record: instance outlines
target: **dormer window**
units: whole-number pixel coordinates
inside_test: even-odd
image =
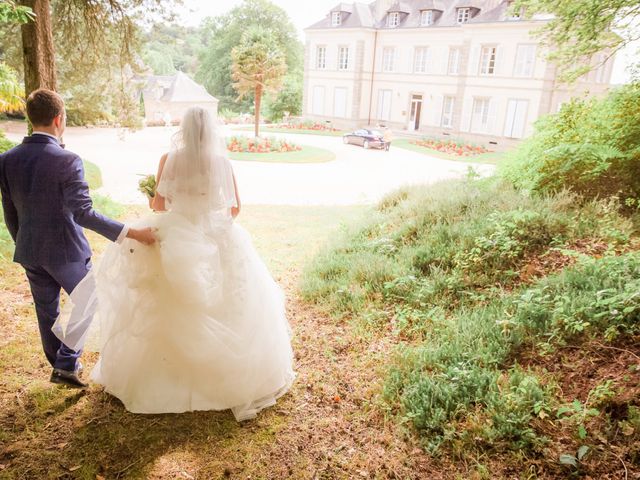
[[[421,20],[420,25],[424,27],[424,26],[428,26],[433,24],[433,10],[423,10],[421,13]]]
[[[394,28],[398,26],[400,22],[400,16],[399,12],[392,12],[388,14],[387,22],[387,26],[391,28]]]
[[[457,23],[459,24],[463,24],[468,22],[471,16],[471,8],[467,7],[463,7],[465,8],[458,8],[457,11]]]
[[[334,27],[340,26],[342,23],[342,12],[332,12],[331,21],[331,25]]]

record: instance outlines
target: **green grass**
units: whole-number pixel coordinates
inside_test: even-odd
[[[96,190],[102,186],[102,177],[101,172],[98,166],[91,162],[85,160],[84,162],[85,178],[91,190]]]
[[[344,135],[348,131],[327,131],[307,129],[292,129],[272,127],[260,127],[260,133],[267,133],[300,134],[310,135],[325,136],[329,136],[340,137]],[[243,127],[234,130],[250,131],[254,131],[254,127]]]
[[[506,152],[490,152],[468,157],[463,157],[438,151],[411,143],[412,140],[406,139],[397,139],[392,142],[392,148],[396,147],[424,154],[430,156],[443,159],[468,163],[493,164],[495,165],[500,163],[505,158]]]
[[[518,365],[517,354],[524,345],[538,345],[539,351],[548,351],[569,341],[580,342],[592,337],[609,341],[620,336],[636,335],[640,316],[640,297],[636,294],[640,275],[640,254],[618,257],[616,252],[631,245],[635,227],[606,202],[579,203],[569,194],[541,197],[530,197],[495,179],[444,182],[433,187],[404,189],[388,197],[348,232],[310,262],[301,281],[303,296],[338,317],[352,318],[356,325],[377,335],[387,332],[402,340],[389,370],[384,397],[388,409],[395,412],[418,431],[427,447],[434,450],[444,444],[459,452],[517,450],[528,452],[538,450],[546,440],[533,420],[542,412],[548,416],[557,401],[548,379]],[[578,260],[575,266],[556,276],[529,278],[524,273],[532,262],[552,270],[559,257],[564,266]],[[574,247],[585,243],[599,245],[601,260],[592,259]]]
[[[303,150],[291,152],[256,153],[240,152],[230,152],[229,155],[232,160],[257,162],[278,163],[320,163],[329,162],[335,160],[335,154],[331,151],[311,146],[301,145]]]

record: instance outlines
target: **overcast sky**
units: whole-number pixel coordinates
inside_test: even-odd
[[[310,1],[300,0],[271,0],[285,10],[298,30],[300,39],[304,40],[303,29],[323,18],[334,6],[338,4],[340,0],[314,0]],[[242,0],[227,0],[223,1],[213,0],[184,0],[182,23],[196,27],[206,17],[224,14],[242,2]],[[612,84],[626,83],[629,79],[625,71],[627,65],[637,60],[640,42],[636,42],[636,44],[617,56],[612,79]]]

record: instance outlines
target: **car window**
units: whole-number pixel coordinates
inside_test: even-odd
[[[356,130],[354,133],[357,135],[367,135],[367,130],[362,130],[362,129],[360,130]]]
[[[370,130],[369,133],[374,136],[379,136],[379,137],[383,136],[381,132],[376,130]]]

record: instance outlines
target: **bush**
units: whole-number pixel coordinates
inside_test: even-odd
[[[618,88],[602,99],[574,100],[563,106],[559,113],[542,118],[537,123],[534,135],[525,141],[502,167],[502,175],[520,188],[542,193],[556,192],[567,189],[587,199],[614,197],[623,205],[636,207],[640,198],[640,111],[637,106],[640,102],[640,82]]]
[[[3,153],[8,150],[14,147],[16,144],[8,139],[6,137],[2,131],[0,131],[0,153]]]

